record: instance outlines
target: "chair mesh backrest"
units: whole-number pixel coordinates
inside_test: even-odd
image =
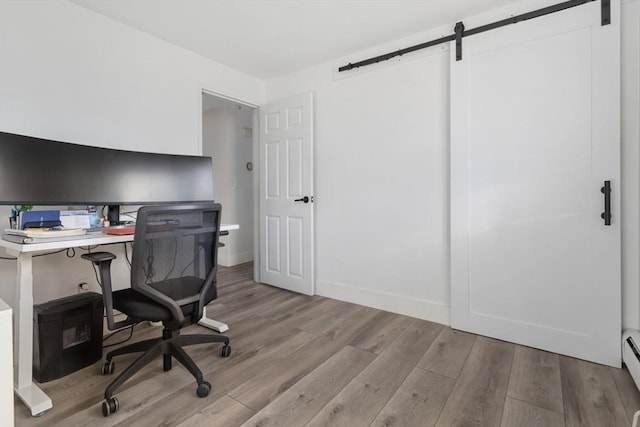
[[[217,248],[219,233],[221,208],[219,204],[205,204],[207,205],[156,206],[140,208],[137,218],[131,269],[131,285],[134,290],[147,284],[175,300],[181,300],[198,297],[201,289],[207,282],[211,282],[211,290],[206,294],[215,299],[215,277],[217,262]]]

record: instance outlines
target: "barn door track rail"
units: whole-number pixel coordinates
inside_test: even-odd
[[[388,53],[339,67],[338,71],[341,72],[381,62],[416,51],[444,43],[456,40],[456,61],[462,60],[462,38],[470,36],[505,26],[554,13],[585,4],[596,0],[570,0],[561,3],[511,17],[472,29],[466,30],[462,21],[455,24],[454,30],[454,34]],[[601,25],[609,25],[611,22],[611,7],[610,0],[600,0],[601,4]]]

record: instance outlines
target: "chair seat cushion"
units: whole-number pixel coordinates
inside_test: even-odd
[[[158,321],[169,321],[174,320],[169,309],[131,288],[127,288],[113,292],[113,307],[131,317],[139,320]],[[172,279],[161,282],[154,283],[149,285],[174,299],[179,300],[194,295],[198,294],[202,285],[202,280],[194,277],[188,278]],[[190,303],[185,305],[181,306],[182,311],[185,318],[193,314],[196,307],[196,303]],[[205,300],[205,305],[215,299],[217,295],[215,283],[213,284]],[[175,286],[175,281],[181,281],[180,286]]]

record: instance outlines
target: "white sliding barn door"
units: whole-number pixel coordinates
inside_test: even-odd
[[[455,61],[455,41],[451,47],[451,241],[452,327],[613,366],[620,366],[621,331],[619,93],[619,2],[612,1],[612,24],[601,26],[599,1],[462,39],[462,61]],[[601,189],[605,180],[611,182],[611,225],[605,225],[601,215],[604,209],[604,196]]]
[[[293,291],[310,295],[314,295],[313,208],[313,127],[312,94],[308,93],[269,104],[260,108],[260,181],[259,185],[260,197],[259,201],[260,229],[260,282],[269,284]]]

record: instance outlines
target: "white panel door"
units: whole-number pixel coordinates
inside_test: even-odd
[[[613,366],[620,366],[621,330],[619,99],[619,2],[612,1],[612,25],[601,26],[599,1],[463,39],[462,61],[455,60],[455,44],[451,48],[451,239],[452,327]],[[604,181],[611,181],[611,225],[605,225],[601,215],[605,207],[602,189]]]
[[[296,292],[314,295],[313,210],[313,152],[312,93],[302,95],[275,102],[260,108],[260,166],[260,281]]]

